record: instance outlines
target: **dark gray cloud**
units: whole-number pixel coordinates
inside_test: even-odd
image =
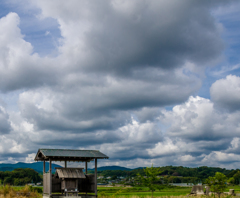
[[[0,134],[5,134],[9,133],[11,129],[11,125],[9,120],[9,116],[5,109],[1,106],[0,107]]]
[[[219,107],[226,110],[231,111],[236,111],[240,110],[240,77],[233,75],[229,75],[224,79],[217,80],[215,83],[214,82],[210,89],[211,97],[216,107],[219,108]]]
[[[62,38],[59,50],[59,54],[57,58],[41,58],[36,54],[32,55],[33,49],[30,43],[24,41],[18,26],[20,19],[16,14],[12,13],[1,20],[4,31],[2,34],[4,40],[0,48],[0,53],[2,57],[2,65],[5,69],[2,73],[1,89],[5,91],[23,88],[30,88],[38,86],[58,84],[61,79],[68,74],[74,74],[76,71],[85,72],[89,75],[99,73],[103,75],[115,75],[124,79],[128,77],[133,79],[136,73],[145,73],[146,68],[157,68],[157,73],[151,73],[148,79],[160,78],[155,74],[162,73],[160,69],[167,70],[171,70],[170,74],[174,75],[174,68],[180,68],[187,62],[193,63],[201,67],[218,58],[224,48],[222,40],[220,36],[220,29],[218,24],[212,16],[210,12],[213,7],[213,3],[183,1],[180,3],[176,1],[168,2],[154,1],[134,1],[130,3],[126,2],[106,1],[105,2],[85,1],[75,2],[69,5],[62,1],[61,6],[45,1],[31,2],[37,4],[42,10],[42,16],[56,18],[59,24]],[[11,52],[6,56],[6,51]],[[205,43],[209,43],[207,49]],[[164,79],[165,75],[160,77]],[[137,74],[137,78],[141,80]]]
[[[65,52],[71,53],[75,61],[76,59],[75,67],[89,71],[96,72],[112,73],[116,75],[130,75],[136,70],[146,69],[146,67],[155,68],[162,68],[167,70],[182,66],[186,62],[191,62],[202,65],[214,60],[220,55],[223,49],[223,44],[220,35],[220,28],[210,13],[212,5],[205,2],[195,4],[189,1],[183,1],[180,3],[176,1],[169,2],[157,1],[134,1],[130,3],[125,2],[121,3],[112,1],[107,1],[102,4],[94,1],[90,1],[86,4],[84,0],[75,5],[63,5],[60,9],[56,10],[52,3],[45,2],[40,4],[43,8],[43,15],[56,18],[62,25],[62,32],[68,35],[69,33],[65,28],[70,26],[69,22],[71,15],[81,19],[78,21],[71,18],[77,25],[82,26],[81,30],[76,27],[74,35],[75,40],[67,40],[62,49]],[[71,14],[67,17],[62,13],[66,13],[70,6],[73,10],[81,8],[78,13]],[[76,48],[78,43],[81,43],[81,48]],[[91,13],[83,11],[91,9]],[[205,43],[209,44],[206,49]],[[73,46],[71,50],[68,46]]]
[[[216,81],[211,88],[212,100],[198,97],[188,97],[195,94],[200,87],[205,68],[216,63],[224,50],[224,45],[221,35],[222,28],[210,11],[223,3],[214,1],[195,1],[185,0],[181,2],[177,0],[167,1],[155,0],[147,1],[143,0],[123,1],[112,0],[102,2],[90,1],[42,1],[29,1],[31,6],[37,7],[41,11],[40,19],[54,18],[58,22],[61,35],[56,49],[59,53],[54,57],[40,57],[35,51],[30,43],[26,42],[18,26],[21,19],[16,13],[11,13],[0,20],[0,34],[2,39],[0,43],[0,89],[6,93],[13,90],[21,91],[18,99],[19,111],[2,113],[5,124],[5,136],[0,136],[0,153],[6,153],[0,161],[10,161],[16,158],[29,160],[38,147],[62,148],[97,149],[110,156],[113,162],[119,163],[125,166],[145,166],[152,163],[167,164],[189,164],[193,165],[204,164],[212,156],[219,164],[223,156],[223,164],[228,159],[233,159],[232,155],[238,155],[238,141],[232,139],[239,137],[238,121],[240,116],[238,111],[221,113],[216,105],[222,106],[226,103],[229,109],[231,105],[236,107],[238,98],[229,102],[215,90],[220,81]],[[173,106],[173,110],[163,110],[167,106]],[[229,94],[234,96],[236,88]],[[231,131],[227,135],[226,130]]]

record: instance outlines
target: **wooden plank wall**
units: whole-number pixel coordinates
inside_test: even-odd
[[[52,181],[52,192],[61,192],[61,179],[58,178],[54,178],[53,176]]]
[[[50,182],[49,184],[50,178],[50,173],[44,173],[43,176],[43,193],[46,194],[50,194]]]
[[[94,193],[95,191],[95,179],[94,174],[88,174],[90,175],[85,175],[86,177],[86,179],[78,179],[78,186],[79,192],[83,192]]]

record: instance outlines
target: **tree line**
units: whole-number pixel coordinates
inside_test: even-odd
[[[8,184],[10,185],[19,186],[24,185],[28,183],[35,183],[40,182],[42,181],[42,177],[39,174],[39,173],[34,170],[30,168],[19,168],[12,171],[4,171],[6,172],[0,171],[0,184],[4,185]]]
[[[152,194],[152,198],[153,198],[153,195],[154,191],[159,190],[160,190],[166,187],[168,185],[164,184],[160,179],[159,181],[159,176],[164,172],[159,169],[161,168],[154,168],[153,166],[151,167],[146,167],[146,169],[144,169],[144,175],[139,174],[137,175],[138,185],[143,185],[144,187],[148,187]],[[227,177],[223,173],[217,172],[216,172],[214,176],[210,176],[205,180],[204,184],[205,184],[210,188],[211,192],[216,193],[218,196],[220,198],[221,194],[225,193],[224,192],[227,188]],[[240,171],[239,171],[235,173],[232,178],[237,174],[240,174]],[[214,196],[215,198],[215,193]]]
[[[194,168],[179,166],[166,166],[162,167],[155,167],[162,173],[158,176],[162,176],[167,183],[196,183],[204,181],[210,176],[213,177],[218,172],[219,172],[225,175],[228,179],[230,184],[240,184],[240,173],[239,169],[233,170],[235,169],[229,170],[224,168],[212,167],[203,166]],[[143,167],[138,169],[128,170],[108,170],[98,171],[98,175],[100,176],[116,178],[117,177],[135,177],[140,174],[141,175],[146,176],[146,174]]]

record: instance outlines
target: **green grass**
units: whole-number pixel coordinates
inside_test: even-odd
[[[148,189],[147,187],[99,187],[98,185],[98,191],[99,197],[106,197],[110,196],[119,198],[124,197],[128,198],[129,197],[133,197],[140,198],[147,197],[151,198],[151,193]],[[188,195],[191,191],[191,187],[167,187],[159,191],[158,190],[154,192],[154,197],[166,197],[179,196],[179,197]],[[240,193],[240,186],[236,185],[232,186],[228,186],[228,188],[224,191],[229,193],[229,189],[234,189],[236,193]],[[26,187],[13,187],[11,188],[15,191],[20,191],[24,189]]]
[[[98,192],[101,197],[101,195],[108,196],[113,196],[122,197],[120,196],[127,197],[131,197],[135,196],[140,197],[149,197],[151,196],[151,192],[149,191],[147,187],[132,187],[127,188],[121,187],[98,187]],[[173,196],[185,196],[191,193],[191,187],[167,187],[159,191],[158,190],[154,192],[154,197]],[[228,187],[225,191],[225,192],[229,192],[229,189],[234,189],[235,191],[235,193],[240,193],[240,186],[236,185],[232,186],[228,186]]]
[[[240,186],[239,185],[235,185],[233,186],[234,185],[228,186],[227,190],[226,191],[226,192],[230,190],[228,189],[234,189],[235,191],[235,193],[240,193]]]
[[[117,187],[98,187],[98,192],[100,195],[111,196],[115,195],[116,196],[121,196],[130,197],[135,196],[144,197],[151,196],[151,192],[145,187],[135,187],[131,188]],[[163,196],[177,196],[186,195],[190,193],[191,191],[191,187],[167,187],[159,191],[158,190],[154,192],[154,196],[158,196],[156,197]]]

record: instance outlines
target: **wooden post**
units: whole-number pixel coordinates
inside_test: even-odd
[[[97,198],[97,158],[95,158],[95,195]]]
[[[50,180],[49,184],[50,186],[50,190],[49,194],[51,197],[52,191],[52,161],[53,160],[49,159],[49,176]]]
[[[87,160],[85,163],[85,176],[87,173]],[[87,194],[87,188],[86,190],[86,196]]]
[[[43,175],[45,172],[45,159],[43,162]]]
[[[85,163],[85,174],[87,174],[87,160]]]
[[[67,161],[65,159],[65,168],[67,168]]]

